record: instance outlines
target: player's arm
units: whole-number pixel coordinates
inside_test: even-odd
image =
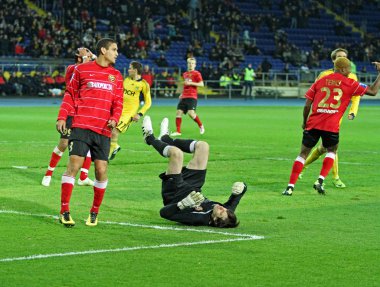
[[[152,102],[151,98],[150,87],[148,83],[146,82],[145,81],[142,90],[142,92],[144,100],[144,104],[140,109],[138,112],[132,119],[136,122],[143,116],[144,116],[151,106]]]
[[[185,80],[184,85],[190,86],[203,87],[204,85],[203,79],[202,81],[198,82],[192,82],[186,81]]]
[[[206,212],[202,211],[197,211],[193,208],[186,208],[182,210],[179,209],[176,203],[175,203],[164,206],[160,211],[160,216],[165,219],[181,223],[188,225],[208,225],[210,220],[210,211]]]
[[[308,119],[310,113],[312,102],[313,101],[307,98],[305,104],[303,111],[303,120],[302,129],[305,129],[306,125],[306,123]]]
[[[241,199],[247,190],[247,187],[245,183],[241,182],[235,182],[232,187],[231,195],[230,196],[227,202],[226,202],[222,205],[228,209],[235,211],[235,210]]]
[[[358,110],[359,106],[359,103],[361,98],[358,94],[357,96],[353,96],[351,99],[351,105],[349,110],[348,117],[349,120],[353,120],[357,115]],[[356,74],[351,73],[349,76],[349,78],[354,79],[352,80],[358,81]]]
[[[66,88],[66,89],[60,108],[57,119],[56,128],[59,132],[63,133],[66,129],[66,120],[71,111],[75,110],[75,96],[79,89],[79,76],[80,76],[79,72],[75,69],[73,74]]]
[[[373,62],[373,65],[374,63],[379,74],[378,75],[376,79],[371,86],[368,87],[364,93],[370,96],[376,96],[376,95],[380,88],[380,62]]]

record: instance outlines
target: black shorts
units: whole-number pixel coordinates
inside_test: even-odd
[[[185,166],[182,170],[181,174],[173,174],[167,175],[163,173],[158,176],[162,179],[162,196],[164,205],[178,202],[184,198],[192,191],[201,191],[201,189],[204,184],[206,176],[206,170],[195,170],[187,169]]]
[[[191,98],[183,98],[185,99],[181,99],[177,106],[177,110],[182,110],[184,113],[185,115],[188,111],[189,110],[194,110],[195,112],[197,105],[197,99]]]
[[[311,148],[315,146],[319,140],[319,138],[322,138],[322,143],[323,147],[328,148],[337,145],[339,142],[339,133],[330,132],[321,130],[313,129],[309,130],[304,130],[303,135],[302,144],[307,147]]]
[[[69,139],[72,130],[71,129],[73,118],[72,116],[68,116],[66,120],[66,128],[64,132],[59,132],[61,136],[59,137],[62,139]]]
[[[77,128],[73,128],[70,136],[69,143],[69,155],[77,155],[85,158],[90,149],[92,161],[97,160],[101,160],[108,161],[108,157],[110,149],[110,138],[99,134],[93,131],[84,129]]]

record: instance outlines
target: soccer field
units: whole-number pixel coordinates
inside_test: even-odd
[[[161,184],[158,174],[166,169],[166,160],[143,142],[140,123],[132,126],[128,132],[120,137],[121,151],[109,166],[109,184],[99,215],[99,225],[93,229],[84,225],[92,202],[92,188],[75,186],[71,202],[71,214],[77,223],[74,228],[65,228],[57,221],[60,205],[60,178],[64,171],[68,158],[66,152],[56,169],[50,188],[42,187],[41,181],[54,147],[60,137],[54,129],[58,107],[0,107],[0,286],[7,286],[308,286],[379,286],[380,223],[379,124],[380,107],[363,105],[354,121],[343,120],[339,146],[340,175],[348,188],[336,190],[331,183],[331,174],[326,180],[327,196],[320,196],[312,187],[321,167],[321,159],[310,166],[290,198],[280,195],[287,184],[292,164],[299,151],[301,139],[302,107],[225,107],[201,106],[198,111],[207,131],[201,137],[196,124],[185,117],[183,121],[183,137],[203,139],[210,143],[210,157],[204,194],[211,199],[223,202],[228,198],[232,183],[236,181],[245,181],[249,189],[235,212],[242,223],[235,229],[215,229],[204,227],[188,227],[161,219],[159,213],[162,203],[160,194]],[[174,131],[175,107],[153,106],[149,114],[158,133],[160,120],[167,115]],[[91,166],[90,177],[95,177]]]

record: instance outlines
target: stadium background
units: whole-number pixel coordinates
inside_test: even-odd
[[[149,0],[140,2],[132,1],[45,1],[6,0],[1,2],[0,43],[0,95],[43,96],[59,95],[59,91],[49,92],[52,88],[64,89],[63,77],[66,66],[72,63],[75,49],[80,46],[86,46],[93,50],[98,38],[111,37],[118,40],[120,54],[116,66],[126,76],[128,63],[132,59],[141,61],[154,74],[153,97],[173,97],[181,74],[186,68],[186,57],[195,56],[199,62],[197,68],[202,72],[207,87],[199,92],[204,96],[236,98],[241,96],[242,82],[241,73],[250,62],[257,73],[255,97],[303,97],[304,87],[313,81],[320,70],[331,68],[330,52],[336,47],[343,47],[349,50],[349,58],[354,61],[359,80],[367,83],[373,81],[375,71],[370,62],[380,58],[380,23],[376,14],[380,1],[345,1],[344,6],[331,1],[262,0],[258,1],[207,1],[167,0],[163,1]],[[221,86],[221,79],[223,75],[233,79],[227,85]]]
[[[340,45],[348,48],[361,79],[369,83],[375,74],[369,62],[378,59],[378,1],[347,1],[343,4],[325,1],[203,1],[209,8],[202,8],[199,19],[208,19],[213,25],[211,37],[200,42],[204,56],[197,56],[200,65],[213,66],[212,71],[230,71],[229,60],[221,67],[230,43],[243,51],[244,60],[232,67],[238,74],[251,61],[255,69],[267,58],[272,67],[256,80],[256,88],[264,91],[253,101],[244,101],[239,94],[219,89],[219,78],[205,80],[217,87],[205,90],[198,108],[208,128],[204,137],[211,145],[208,179],[205,188],[208,197],[223,201],[228,194],[229,184],[238,180],[245,180],[250,188],[237,210],[241,223],[239,228],[222,235],[201,227],[189,230],[160,218],[158,212],[161,206],[160,185],[157,175],[166,162],[143,144],[140,125],[133,125],[121,141],[124,148],[117,159],[109,165],[110,182],[97,229],[89,229],[84,224],[93,190],[76,188],[72,205],[77,227],[65,230],[57,221],[60,181],[67,162],[67,153],[56,171],[51,187],[47,189],[39,185],[51,152],[58,138],[55,123],[61,98],[53,98],[46,92],[47,78],[42,86],[42,78],[64,70],[73,60],[73,50],[91,36],[92,50],[98,36],[118,37],[132,29],[133,22],[147,22],[145,7],[150,7],[155,36],[161,36],[161,44],[174,26],[183,39],[172,39],[168,47],[153,51],[149,48],[145,60],[133,55],[140,51],[134,46],[135,36],[125,41],[126,47],[118,67],[124,72],[130,59],[137,59],[150,66],[156,77],[166,70],[170,73],[183,71],[190,39],[196,36],[187,18],[191,13],[187,1],[39,1],[9,1],[0,2],[1,60],[2,75],[9,72],[13,91],[0,99],[0,280],[4,286],[186,286],[197,284],[217,286],[378,286],[379,214],[378,144],[380,137],[378,130],[379,101],[362,101],[357,119],[349,122],[343,118],[340,149],[341,173],[348,187],[343,190],[335,190],[329,181],[327,197],[317,196],[311,186],[321,165],[317,163],[310,167],[291,199],[280,195],[287,182],[291,165],[299,148],[303,99],[301,89],[308,86],[320,70],[331,67],[330,50]],[[172,126],[177,99],[168,99],[154,87],[155,104],[149,112],[157,129],[162,116],[169,116]],[[232,15],[237,10],[246,17],[240,17],[238,33],[229,36],[227,15]],[[294,20],[283,21],[284,9],[303,11],[308,14]],[[190,121],[184,121],[183,132],[191,137],[199,137],[199,133]],[[251,52],[244,50],[244,39],[257,45],[262,54],[252,55],[257,49],[253,47]],[[232,241],[246,234],[264,236],[263,240]],[[160,67],[155,61],[161,54],[165,55],[169,67]],[[213,47],[224,52],[216,61],[209,58]],[[291,52],[275,54],[277,41]],[[179,23],[170,24],[167,15],[179,16]],[[31,31],[40,31],[38,22],[47,39],[36,36]],[[301,59],[317,63],[306,68]],[[244,38],[245,29],[249,32],[250,41]],[[33,4],[43,9],[34,13]],[[218,45],[217,37],[225,39]]]

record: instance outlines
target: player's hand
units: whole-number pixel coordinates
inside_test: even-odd
[[[109,120],[107,126],[110,128],[115,128],[117,124],[115,120]]]
[[[186,208],[193,208],[201,204],[205,199],[203,195],[200,192],[192,191],[190,194],[176,204],[180,210],[182,210]]]
[[[136,114],[132,117],[132,121],[137,122],[138,122],[141,116],[139,114]]]
[[[354,113],[350,113],[348,116],[348,120],[354,120],[355,116],[355,114]]]
[[[58,120],[56,123],[56,127],[57,131],[63,134],[64,132],[65,134],[66,128],[66,121],[64,120]]]
[[[373,62],[371,63],[376,65],[375,66],[378,72],[380,72],[380,62]]]
[[[246,192],[247,189],[247,185],[243,182],[235,182],[232,186],[232,194],[237,195],[239,195]]]

